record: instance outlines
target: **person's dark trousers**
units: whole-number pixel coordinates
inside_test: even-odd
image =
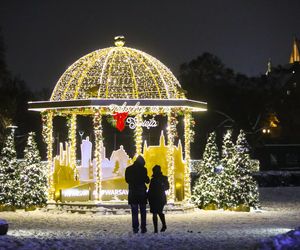
[[[140,208],[141,220],[141,232],[144,233],[146,232],[146,204],[131,204],[132,222],[133,232],[136,233],[139,231],[139,225],[138,212],[138,208]]]
[[[154,233],[158,233],[158,222],[157,213],[153,213],[153,221],[154,229]]]

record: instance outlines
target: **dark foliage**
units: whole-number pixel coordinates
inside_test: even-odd
[[[219,58],[209,53],[205,53],[190,62],[181,65],[179,79],[183,87],[187,92],[187,98],[208,102],[208,112],[196,116],[196,136],[195,141],[199,141],[196,146],[195,151],[203,153],[204,143],[208,134],[212,131],[216,131],[222,135],[229,126],[237,130],[244,129],[248,135],[251,146],[256,147],[265,143],[291,143],[300,140],[300,110],[299,99],[300,95],[298,86],[300,78],[300,68],[298,63],[273,68],[271,74],[254,77],[248,77],[244,75],[236,73],[224,65]],[[264,134],[262,132],[264,128],[270,129],[270,133]]]

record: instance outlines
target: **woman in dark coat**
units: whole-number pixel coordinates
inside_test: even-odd
[[[163,214],[163,210],[164,206],[166,203],[166,196],[165,191],[169,189],[169,184],[167,176],[164,176],[161,171],[161,167],[159,165],[155,165],[152,169],[153,173],[148,192],[148,198],[150,207],[150,211],[153,215],[154,233],[158,232],[157,226],[158,228],[158,221],[157,214],[158,214],[162,223],[161,233],[162,232],[164,232],[167,228],[165,219],[165,215]]]

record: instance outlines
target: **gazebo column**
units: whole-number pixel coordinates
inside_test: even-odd
[[[134,133],[135,142],[136,150],[136,155],[141,155],[142,151],[142,131],[143,133],[142,124],[142,114],[137,114],[135,117],[136,127]]]
[[[175,170],[174,159],[174,144],[176,133],[176,126],[177,122],[176,118],[172,110],[167,114],[167,129],[168,149],[167,157],[168,171],[168,179],[170,184],[169,195],[169,201],[174,203],[175,199],[175,180],[174,175],[175,173],[174,168]]]
[[[191,120],[192,118],[191,113],[189,110],[185,110],[184,115],[184,144],[185,160],[184,179],[184,199],[187,203],[190,199],[191,195],[190,176],[190,145],[192,138],[193,135],[192,134],[193,132],[191,128]]]
[[[42,114],[42,118],[43,128],[42,132],[43,138],[45,142],[47,145],[47,157],[48,183],[48,201],[54,200],[55,191],[54,187],[53,174],[54,169],[53,166],[53,120],[54,116],[52,111],[47,111],[43,113]]]
[[[101,194],[102,188],[101,184],[102,178],[101,167],[102,157],[103,137],[102,120],[102,116],[100,110],[101,109],[96,109],[94,114],[93,121],[94,128],[95,142],[95,148],[94,155],[96,162],[96,181],[95,186],[96,196],[96,200],[101,201],[102,199]]]
[[[74,172],[74,177],[75,179],[79,176],[77,176],[76,159],[76,135],[77,119],[77,115],[72,113],[68,121],[68,135],[70,150],[70,165]]]

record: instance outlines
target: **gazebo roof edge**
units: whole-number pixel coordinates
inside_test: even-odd
[[[195,112],[207,111],[207,103],[188,99],[79,99],[77,100],[55,101],[38,101],[28,102],[29,106],[29,110],[34,111],[39,111],[39,112],[47,110],[56,109],[70,109],[100,107],[108,107],[114,105],[120,106],[125,105],[129,107],[137,106],[144,107],[163,107],[161,108],[170,107],[170,108],[175,107],[189,108]]]

